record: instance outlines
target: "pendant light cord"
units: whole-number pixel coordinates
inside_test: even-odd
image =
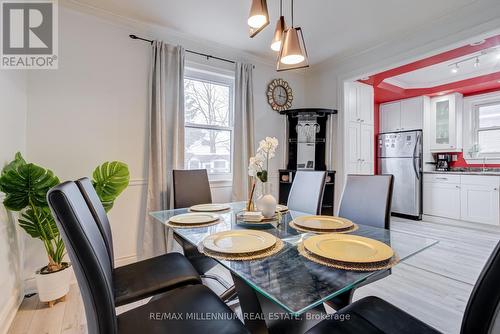
[[[291,0],[291,26],[293,29],[294,25],[294,0]]]
[[[283,5],[282,4],[282,0],[280,0],[280,17],[283,16],[282,9]]]

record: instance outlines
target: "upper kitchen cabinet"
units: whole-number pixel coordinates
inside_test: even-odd
[[[345,83],[345,129],[346,136],[344,141],[345,153],[345,169],[348,174],[374,174],[374,136],[373,113],[374,100],[373,93],[373,87],[357,82]]]
[[[382,133],[415,130],[421,130],[423,127],[423,120],[424,104],[429,100],[424,96],[420,97],[402,100],[386,103],[380,105],[380,132]]]
[[[454,93],[449,95],[437,97],[431,99],[431,111],[429,129],[428,133],[430,134],[430,148],[431,152],[462,152],[462,116],[463,98],[461,94],[457,93]]]
[[[348,106],[349,110],[348,118],[350,122],[373,125],[374,123],[374,96],[373,87],[368,85],[357,82],[350,82],[346,84],[347,93],[346,96],[347,97],[346,106]]]

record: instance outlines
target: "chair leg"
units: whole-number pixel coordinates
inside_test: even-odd
[[[226,289],[232,288],[230,287],[232,286],[221,277],[217,275],[213,274],[203,274],[199,276],[202,278],[215,280],[216,281]]]
[[[225,291],[219,296],[226,304],[237,297],[237,293],[235,285],[233,285]]]

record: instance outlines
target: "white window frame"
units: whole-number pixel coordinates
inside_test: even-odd
[[[185,122],[184,128],[191,128],[213,130],[218,130],[229,131],[231,144],[230,151],[230,173],[208,173],[209,179],[211,183],[224,182],[232,181],[232,172],[234,167],[232,162],[234,150],[234,137],[233,133],[234,129],[234,87],[235,85],[234,72],[227,70],[210,66],[192,63],[189,63],[185,68],[184,78],[200,81],[210,82],[229,87],[229,126],[207,125]]]
[[[479,128],[479,107],[489,105],[500,104],[500,92],[492,92],[494,93],[483,94],[464,98],[464,121],[463,128],[464,144],[463,155],[466,162],[471,164],[494,163],[500,163],[500,152],[483,153],[478,150],[479,131],[500,129],[500,127]]]

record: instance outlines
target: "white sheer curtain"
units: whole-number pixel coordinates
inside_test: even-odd
[[[247,170],[249,158],[254,155],[254,114],[253,91],[253,79],[252,74],[253,68],[253,64],[247,64],[237,63],[235,70],[235,90],[234,131],[233,165],[232,198],[233,201],[244,200],[248,197],[251,181]]]
[[[159,255],[172,250],[173,244],[172,231],[150,217],[148,212],[169,209],[173,203],[172,196],[172,169],[183,169],[184,139],[184,66],[185,50],[180,46],[169,45],[161,41],[154,41],[152,45],[152,53],[149,88],[149,159],[146,214],[142,231],[142,246],[138,253],[144,258]]]

